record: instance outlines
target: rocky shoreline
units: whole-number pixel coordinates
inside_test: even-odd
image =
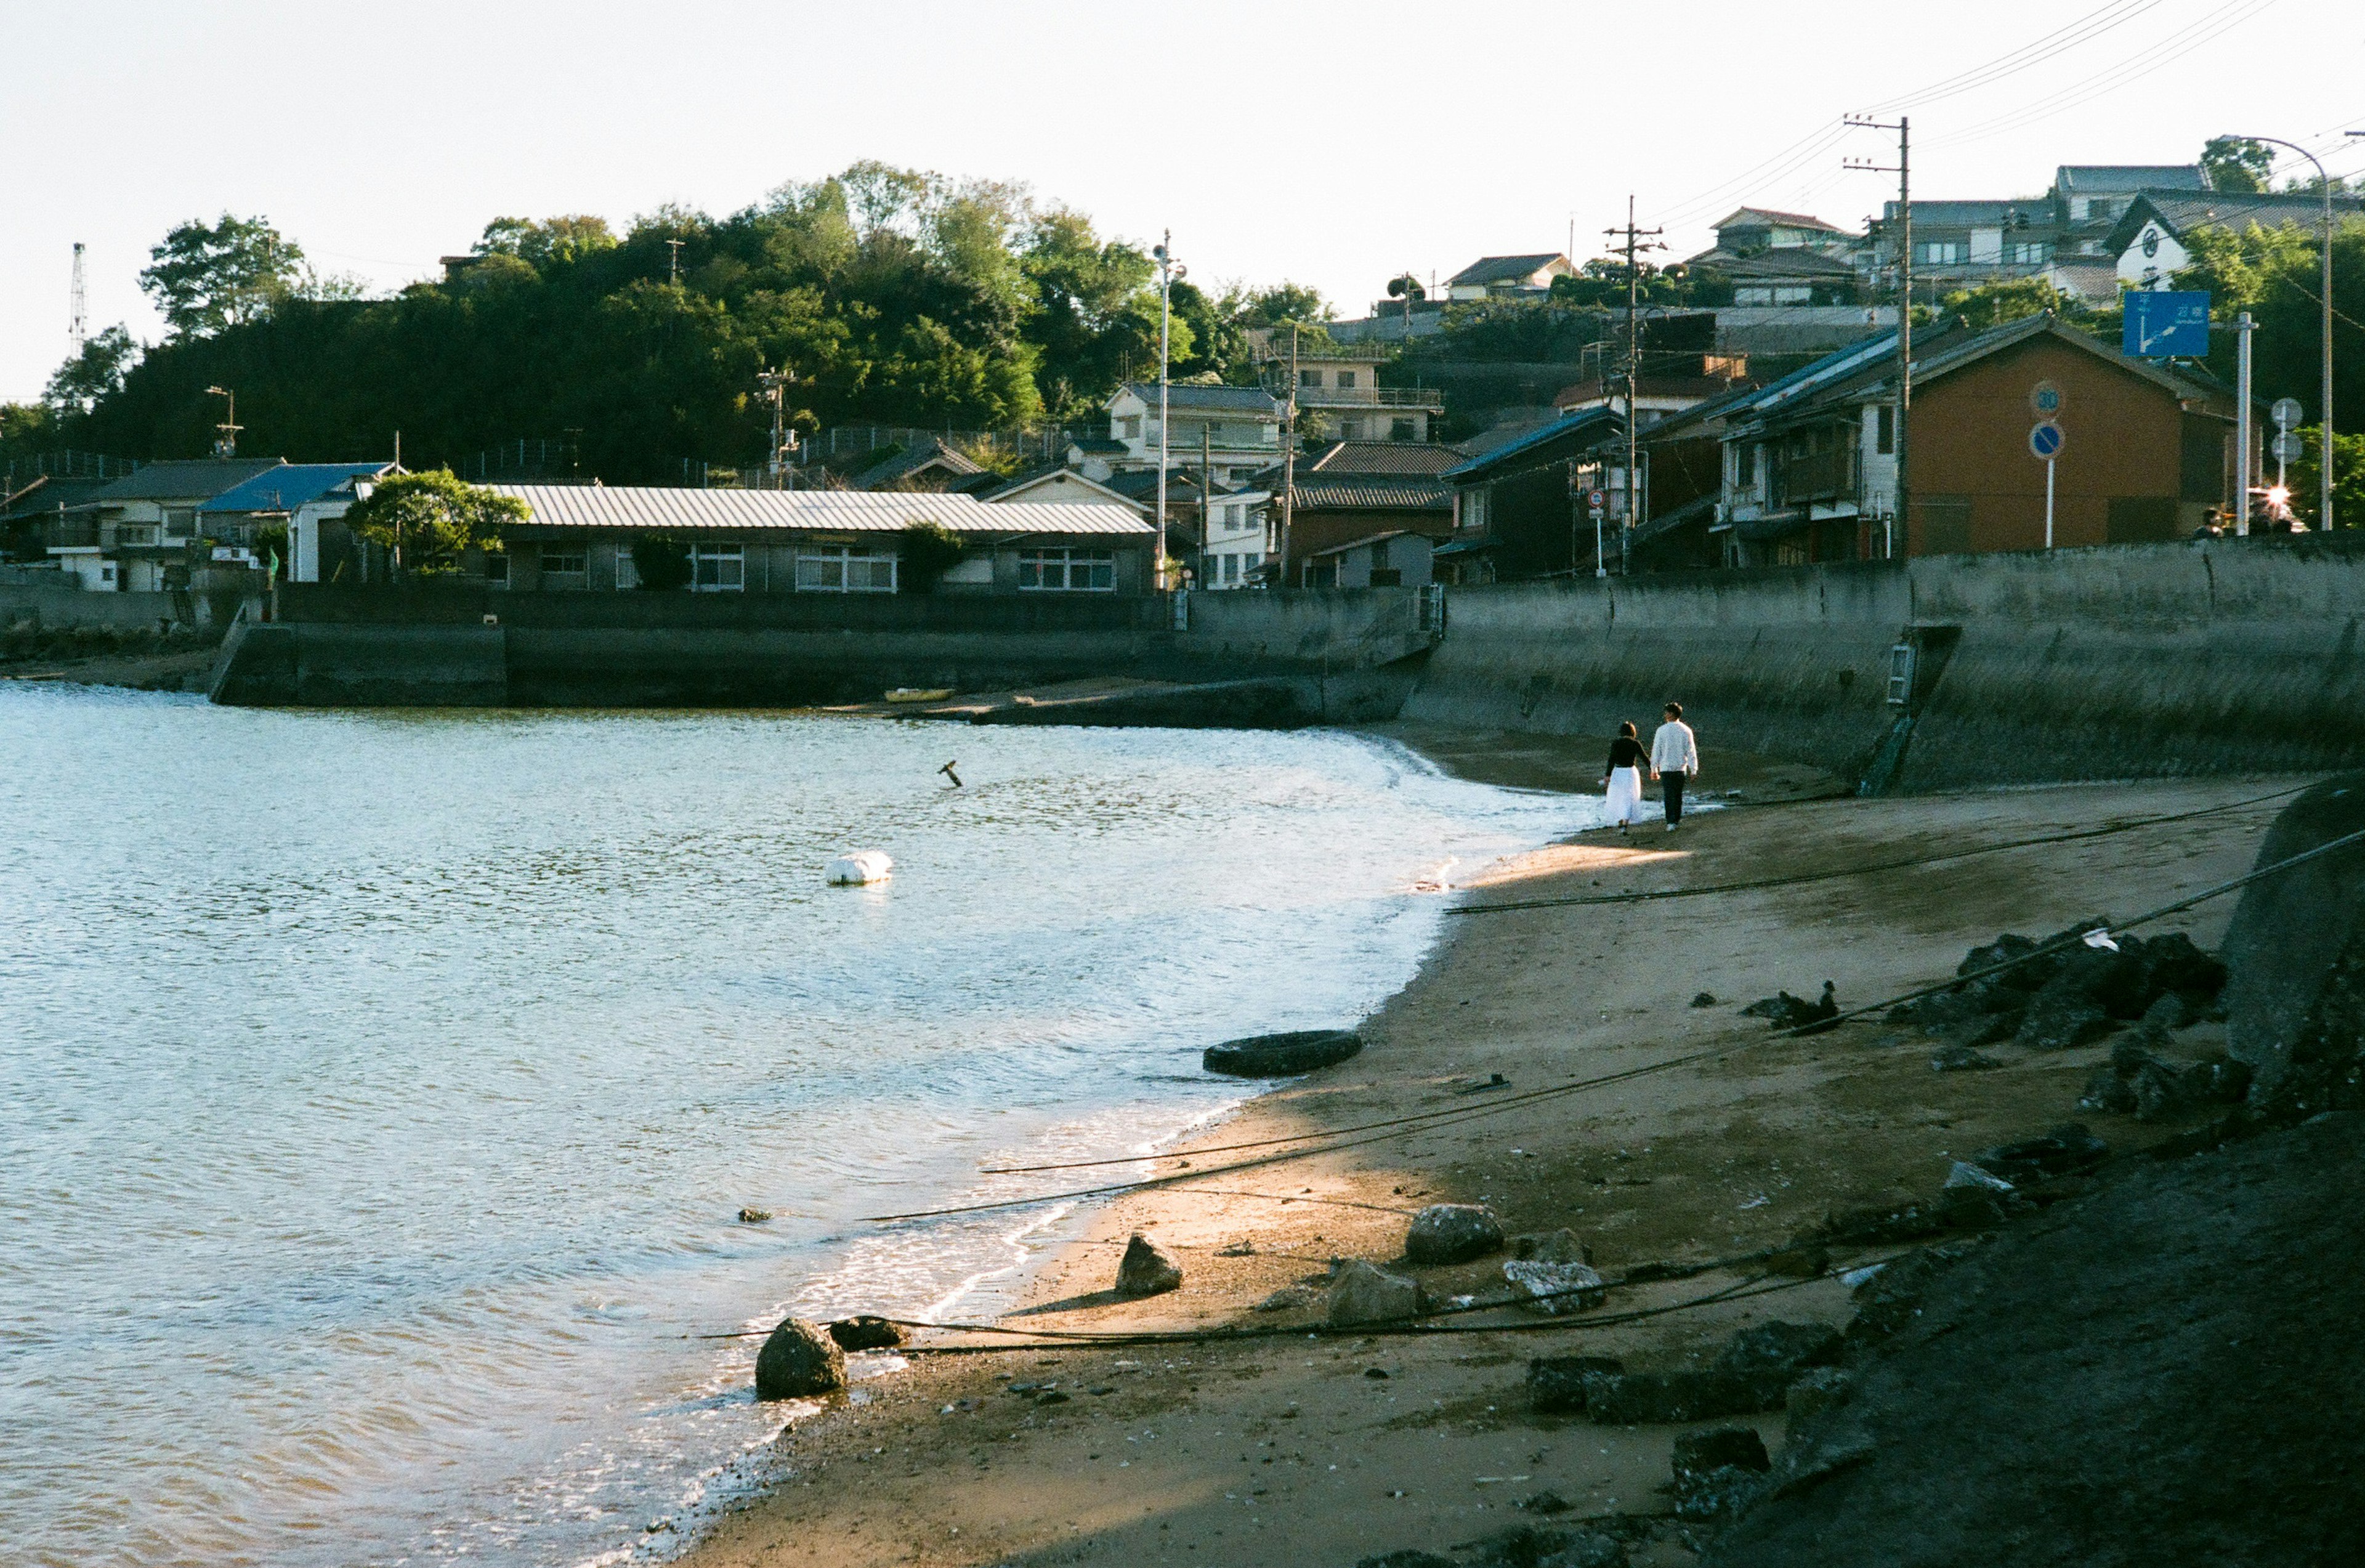
[[[1496,868],[1485,897],[1590,896],[1747,879],[2082,829],[2107,818],[2210,812],[2058,850],[2016,848],[1937,870],[1807,882],[1706,900],[1537,909],[1463,920],[1410,987],[1362,1027],[1362,1054],[1292,1082],[1151,1170],[1184,1181],[1115,1199],[1040,1276],[1003,1327],[1136,1339],[1003,1343],[923,1334],[911,1368],[783,1434],[777,1490],[725,1518],[690,1556],[699,1564],[1104,1562],[1514,1563],[1758,1562],[1732,1544],[1800,1498],[1840,1497],[1880,1465],[1803,1435],[1879,1410],[1888,1347],[1928,1340],[1915,1316],[2026,1229],[2051,1236],[2159,1163],[2139,1155],[2205,1144],[2224,1117],[2225,1024],[2201,964],[2224,937],[2231,900],[2191,912],[2189,947],[2147,931],[2119,958],[2059,964],[1996,1010],[1954,1004],[1779,1034],[1733,1002],[1829,981],[1849,1008],[1951,976],[1997,932],[2071,922],[2098,901],[2141,909],[2247,869],[2276,805],[2239,806],[2272,785],[2223,779],[1902,801],[1818,801],[1700,818],[1674,850],[1588,839]],[[1227,1146],[1410,1117],[1411,1126],[1269,1166]],[[1169,1289],[1119,1289],[1120,1261],[1138,1232],[1182,1277]],[[2072,1016],[2072,991],[2110,1020],[2110,1036],[2063,1041],[2027,1022]],[[2102,1078],[2151,1083],[2147,1111],[2076,1109]],[[1576,1077],[1611,1080],[1594,1091],[1534,1096]],[[1975,1071],[1940,1067],[1956,1049],[1985,1058]],[[1963,1561],[1874,1555],[1818,1561]]]

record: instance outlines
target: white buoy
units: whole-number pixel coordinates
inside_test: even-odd
[[[826,865],[826,879],[830,885],[865,885],[887,880],[891,877],[893,862],[884,852],[866,850],[832,858]]]

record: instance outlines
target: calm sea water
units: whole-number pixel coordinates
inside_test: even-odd
[[[804,1312],[984,1313],[1059,1221],[1038,1211],[880,1230],[861,1215],[1020,1191],[973,1173],[997,1158],[1131,1152],[1221,1110],[1241,1092],[1197,1073],[1196,1051],[1228,1035],[1353,1021],[1406,980],[1436,932],[1440,902],[1413,888],[1590,821],[1595,804],[1452,782],[1396,748],[1344,735],[992,729],[753,714],[304,713],[217,710],[191,699],[0,684],[0,1557],[28,1563],[577,1563],[667,1552],[734,1485],[783,1417],[748,1395],[753,1343],[686,1338]],[[885,889],[826,889],[823,860],[854,846],[886,849],[899,868]],[[736,1223],[744,1204],[776,1211],[768,1226]]]

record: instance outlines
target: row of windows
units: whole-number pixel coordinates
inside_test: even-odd
[[[809,547],[796,552],[793,582],[798,592],[892,593],[898,589],[899,559],[894,553],[849,547]],[[1019,588],[1029,590],[1115,591],[1115,550],[1075,547],[1040,547],[1019,554]],[[745,591],[747,563],[744,545],[695,544],[690,548],[691,589],[708,592]],[[544,550],[540,554],[540,569],[544,577],[588,577],[588,550]],[[637,588],[640,579],[627,548],[616,552],[616,585],[619,589]],[[509,581],[508,556],[493,554],[486,558],[485,576],[489,582]]]
[[[1962,264],[1969,259],[1967,243],[1961,241],[1928,241],[1915,243],[1914,251],[1916,263],[1933,265]],[[2004,262],[2013,264],[2039,264],[2051,260],[2055,247],[2048,241],[2012,241],[2001,246],[2001,256]]]

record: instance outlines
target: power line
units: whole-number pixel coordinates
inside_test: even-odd
[[[1908,94],[1869,106],[1864,114],[1887,113],[1958,95],[2023,71],[2109,32],[2157,7],[2162,0],[2114,0],[2065,27],[1982,65]]]
[[[2140,84],[2147,73],[2183,57],[2220,36],[2256,18],[2279,0],[2237,0],[2111,66],[2087,75],[2059,90],[1988,121],[1978,123],[1933,142],[1933,146],[1954,146],[2039,122],[2071,102],[2083,103]]]

